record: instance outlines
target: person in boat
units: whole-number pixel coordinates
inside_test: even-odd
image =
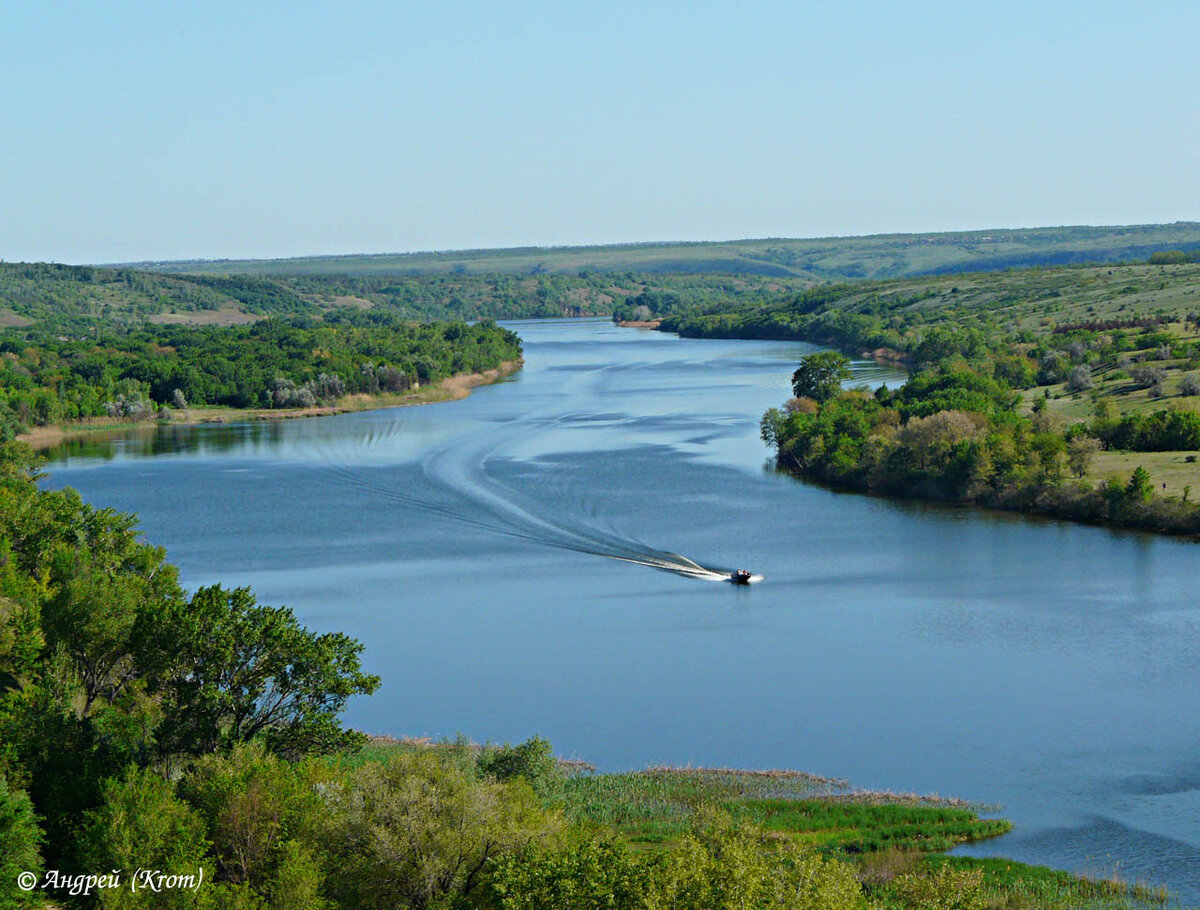
[[[749,570],[741,569],[736,569],[731,575],[731,581],[736,584],[749,584],[751,580],[751,574]]]

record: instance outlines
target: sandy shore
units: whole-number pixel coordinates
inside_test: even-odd
[[[175,425],[196,425],[264,420],[279,420],[326,416],[357,411],[428,404],[463,399],[469,395],[472,388],[493,383],[513,373],[523,365],[523,360],[504,362],[499,368],[480,373],[455,375],[428,386],[406,392],[375,395],[357,394],[346,396],[333,405],[286,409],[242,409],[223,407],[171,410],[169,421],[149,420],[134,422],[121,418],[89,418],[64,424],[37,427],[17,438],[36,450],[53,447],[65,441],[94,433],[149,426],[165,422]]]
[[[643,321],[630,320],[617,322],[618,326],[623,327],[653,329],[657,329],[661,323],[661,320],[657,319],[653,320]]]

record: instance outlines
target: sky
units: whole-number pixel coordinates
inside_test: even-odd
[[[5,3],[0,34],[0,259],[105,262],[784,236],[791,237],[1075,224],[1128,224],[1200,219],[1200,53],[1200,4],[1193,2],[790,2],[385,2],[47,2]]]

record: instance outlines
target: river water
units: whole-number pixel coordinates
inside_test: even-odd
[[[311,629],[344,631],[366,643],[365,664],[384,679],[376,695],[350,703],[348,722],[370,732],[514,742],[541,733],[562,753],[613,771],[656,763],[793,768],[848,778],[857,786],[959,796],[999,805],[1017,827],[1012,834],[962,851],[1167,884],[1188,901],[1200,900],[1200,620],[1195,581],[1200,550],[1192,543],[1062,523],[839,494],[772,473],[756,428],[761,411],[786,399],[791,369],[809,346],[796,343],[690,340],[588,320],[513,323],[526,343],[523,371],[460,402],[299,421],[159,430],[63,447],[50,465],[50,486],[75,486],[89,502],[139,513],[143,530],[180,567],[185,584],[251,585],[263,602],[288,604]],[[746,588],[712,580],[702,568],[747,567],[765,579]],[[901,382],[896,372],[864,362],[855,366],[860,382]]]

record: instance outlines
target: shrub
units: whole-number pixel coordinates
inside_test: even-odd
[[[1193,373],[1183,377],[1179,387],[1179,395],[1188,397],[1200,395],[1200,377]]]
[[[910,873],[897,877],[889,890],[899,900],[900,906],[914,910],[982,910],[986,906],[983,891],[983,870],[955,870],[948,866],[941,866],[935,873]]]
[[[563,775],[553,754],[551,744],[543,738],[536,736],[516,746],[493,747],[484,750],[479,757],[477,765],[481,772],[500,781],[522,779],[528,782],[539,795],[545,796],[559,788],[563,780]]]
[[[323,806],[311,781],[307,779],[307,764],[292,765],[268,753],[260,743],[236,746],[229,756],[210,756],[200,759],[180,783],[180,795],[203,817],[209,830],[220,879],[237,884],[246,883],[261,892],[282,878],[284,890],[295,890],[299,879],[321,878],[320,869],[295,839],[310,836],[322,824]]]
[[[605,839],[588,841],[563,851],[526,851],[500,858],[494,865],[491,886],[501,910],[575,910],[582,907],[609,908],[645,908],[651,883],[648,865],[640,861],[620,842]]]
[[[1165,380],[1165,371],[1161,368],[1140,364],[1131,367],[1129,371],[1130,377],[1139,388],[1146,388],[1160,384]]]
[[[1067,389],[1071,392],[1080,392],[1088,390],[1094,387],[1094,381],[1092,375],[1091,368],[1085,364],[1074,367],[1069,373],[1067,381]]]

